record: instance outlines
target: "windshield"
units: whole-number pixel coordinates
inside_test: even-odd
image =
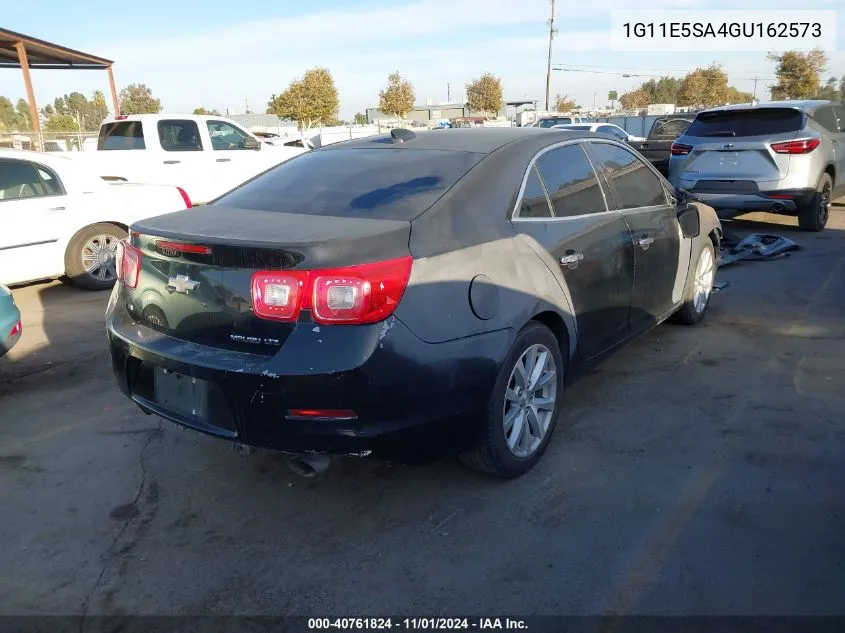
[[[546,128],[550,128],[558,124],[570,124],[573,122],[571,117],[563,117],[559,118],[545,118],[540,120],[537,127]]]
[[[247,209],[328,216],[345,216],[387,219],[411,220],[426,210],[484,157],[481,153],[435,150],[351,148],[309,152],[283,163],[264,173],[217,199],[214,203]]]

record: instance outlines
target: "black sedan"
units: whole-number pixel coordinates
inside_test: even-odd
[[[691,325],[704,317],[713,284],[721,230],[716,214],[672,188],[646,161],[613,138],[584,132],[510,128],[402,132],[331,145],[280,164],[205,206],[140,221],[119,248],[119,277],[106,312],[113,367],[120,389],[146,412],[236,443],[300,454],[369,454],[411,460],[447,452],[460,453],[472,467],[503,477],[519,476],[533,466],[545,450],[564,402],[564,385],[586,366],[670,317]]]

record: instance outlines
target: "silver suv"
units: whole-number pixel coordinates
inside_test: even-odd
[[[692,192],[697,198],[716,209],[720,217],[729,218],[750,211],[764,211],[797,216],[801,230],[820,231],[826,226],[831,201],[845,193],[845,106],[828,101],[814,100],[733,105],[700,112],[687,130],[672,146],[668,172],[671,183]]]

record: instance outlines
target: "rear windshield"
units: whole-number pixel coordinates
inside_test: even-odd
[[[692,120],[686,119],[656,119],[649,134],[652,137],[665,137],[675,139],[684,133],[690,126]]]
[[[762,109],[728,111],[705,113],[699,114],[687,131],[687,136],[704,137],[740,137],[776,135],[800,130],[804,126],[803,113],[791,108],[760,108]]]
[[[558,118],[551,118],[541,119],[538,124],[538,127],[545,128],[550,128],[558,124],[569,124],[573,123],[573,119],[570,117],[562,117]]]
[[[98,150],[120,150],[145,149],[145,144],[143,135],[142,124],[140,121],[124,121],[104,124],[100,129],[98,141]]]
[[[485,156],[477,153],[437,150],[349,148],[315,151],[300,155],[260,175],[214,201],[215,203],[246,209],[327,216],[365,217],[383,219],[411,220],[426,210]]]

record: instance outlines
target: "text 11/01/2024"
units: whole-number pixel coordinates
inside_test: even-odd
[[[739,10],[717,11],[650,11],[613,11],[611,15],[611,49],[615,51],[727,51],[731,52],[805,50],[819,48],[826,51],[836,50],[836,11],[825,10],[789,11],[753,11]]]

